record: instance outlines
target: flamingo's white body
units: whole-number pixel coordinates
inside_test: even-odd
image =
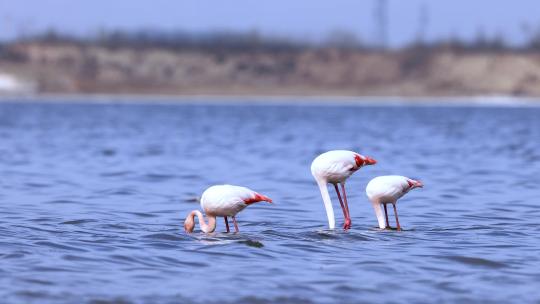
[[[224,217],[227,231],[229,233],[229,227],[227,217],[232,217],[236,232],[238,231],[235,215],[251,204],[263,201],[272,202],[271,199],[252,190],[245,187],[230,185],[216,185],[210,187],[203,192],[201,199],[201,206],[208,218],[208,223],[205,222],[204,217],[200,211],[196,210],[191,211],[185,220],[184,227],[187,232],[192,232],[195,226],[194,217],[198,217],[201,230],[206,233],[210,233],[214,231],[216,227],[216,217]]]
[[[387,204],[392,204],[394,208],[394,212],[398,230],[401,230],[398,218],[396,206],[397,200],[414,188],[423,187],[423,182],[408,178],[404,176],[390,175],[392,176],[380,176],[373,179],[369,182],[366,188],[366,193],[373,206],[378,222],[380,228],[383,229],[389,227],[387,207]],[[381,208],[381,203],[384,207],[384,217]]]
[[[329,183],[333,184],[339,199],[343,213],[345,218],[344,229],[349,229],[351,226],[351,222],[345,188],[345,181],[355,172],[363,166],[376,164],[375,160],[369,157],[361,155],[352,151],[342,150],[334,150],[322,154],[315,158],[311,166],[311,171],[319,187],[322,196],[326,211],[330,230],[335,228],[335,219],[331,200],[328,192],[327,185]],[[340,184],[343,194],[343,200],[337,185]]]

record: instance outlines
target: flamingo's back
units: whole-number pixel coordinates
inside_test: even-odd
[[[358,154],[354,152],[345,150],[334,150],[322,154],[315,158],[311,166],[312,175],[317,179],[323,178],[328,182],[333,183],[342,182],[353,174],[357,165],[355,158]]]
[[[216,185],[210,187],[204,191],[201,197],[201,206],[207,215],[220,216],[233,216],[244,209],[248,205],[245,201],[253,197],[258,193],[245,187],[230,185]]]
[[[371,202],[378,203],[394,203],[405,194],[407,193],[410,188],[407,177],[394,175],[388,176],[380,176],[373,179],[369,182],[366,188],[366,193]]]

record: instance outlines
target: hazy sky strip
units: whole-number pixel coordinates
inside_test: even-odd
[[[227,30],[247,31],[255,29],[263,33],[315,40],[321,39],[334,30],[354,31],[363,41],[372,42],[378,40],[377,29],[374,22],[374,5],[377,0],[327,0],[323,1],[305,0],[278,0],[266,1],[244,0],[149,0],[141,1],[121,0],[0,0],[0,38],[7,39],[21,33],[28,33],[51,28],[76,34],[92,34],[101,28],[110,29],[120,28],[127,29],[155,28],[169,30],[183,29],[192,31]],[[521,43],[527,35],[527,29],[540,28],[540,0],[458,0],[446,1],[424,0],[388,0],[389,40],[392,45],[401,45],[414,39],[421,30],[420,13],[422,6],[425,13],[423,31],[428,40],[449,38],[455,36],[471,39],[481,30],[487,35],[503,34],[511,43]]]

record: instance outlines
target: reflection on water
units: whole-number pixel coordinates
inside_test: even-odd
[[[540,161],[540,108],[320,106],[177,105],[15,104],[0,103],[0,297],[5,302],[133,302],[229,303],[408,302],[448,300],[454,302],[539,301],[540,295],[534,283],[539,281],[540,209],[538,205]],[[317,154],[330,149],[350,149],[375,157],[379,164],[361,169],[348,182],[353,230],[326,231],[326,218],[320,195],[308,168]],[[218,183],[242,184],[273,197],[274,205],[253,205],[238,216],[241,234],[224,234],[223,222],[218,222],[218,233],[185,235],[181,224],[188,211],[198,207],[197,198],[207,186]],[[400,201],[400,220],[406,231],[380,231],[363,189],[371,178],[385,174],[399,174],[422,179],[427,187],[410,193]]]

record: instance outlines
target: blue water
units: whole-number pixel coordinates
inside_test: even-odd
[[[112,104],[0,102],[0,298],[3,303],[321,303],[517,302],[540,303],[540,258],[540,108],[420,106],[245,105],[204,104]],[[347,185],[353,227],[348,231],[328,231],[323,204],[309,168],[314,156],[331,149],[350,149],[376,158],[379,164],[363,168],[350,177]],[[239,214],[240,234],[225,234],[222,221],[218,221],[217,233],[185,235],[181,224],[188,211],[199,208],[197,197],[211,184],[230,183],[249,187],[274,198],[274,204],[254,204]],[[372,177],[395,173],[423,180],[425,188],[411,191],[397,204],[403,231],[380,231],[363,189]],[[335,196],[332,191],[338,228],[343,219]]]

